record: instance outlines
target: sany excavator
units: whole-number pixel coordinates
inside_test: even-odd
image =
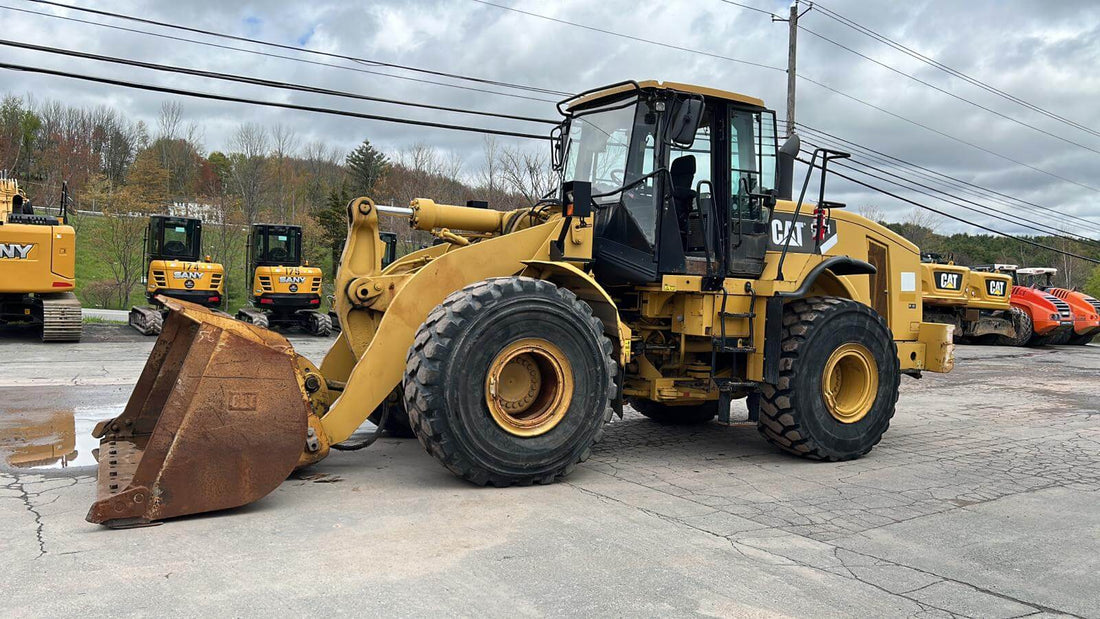
[[[30,323],[41,326],[42,341],[72,342],[81,340],[83,330],[81,305],[75,294],[75,231],[68,223],[68,186],[63,185],[59,217],[36,213],[26,195],[15,180],[0,174],[0,323]]]
[[[319,311],[321,299],[322,273],[320,268],[310,266],[302,259],[302,231],[299,225],[253,224],[249,232],[247,270],[252,279],[251,296],[253,307],[245,307],[238,310],[237,319],[263,327],[279,327],[296,326],[313,335],[328,336],[333,328],[328,314]]]
[[[1063,301],[1072,310],[1073,322],[1072,329],[1065,329],[1049,343],[1056,344],[1085,345],[1092,341],[1095,336],[1100,333],[1100,300],[1076,290],[1053,286],[1053,278],[1058,272],[1057,268],[1047,267],[1020,268],[1016,272],[1022,284],[1034,288]]]
[[[278,334],[177,300],[123,414],[96,427],[101,444],[98,497],[87,520],[116,527],[243,505],[272,492],[294,469],[320,462],[334,449],[357,449],[370,442],[346,443],[369,415],[404,416],[426,450],[453,473],[477,485],[551,483],[569,474],[603,436],[607,422],[628,405],[662,424],[730,421],[730,400],[744,397],[763,437],[783,452],[830,463],[861,457],[878,444],[893,418],[901,375],[949,371],[953,364],[952,326],[922,320],[919,250],[899,235],[824,198],[828,163],[847,154],[816,149],[809,170],[822,168],[817,204],[807,202],[808,174],[795,200],[792,184],[798,137],[778,148],[775,115],[754,97],[686,84],[628,81],[574,96],[558,105],[564,121],[553,133],[554,164],[564,178],[556,198],[508,212],[413,200],[409,208],[380,206],[364,197],[348,204],[349,229],[334,287],[342,331],[318,368]],[[441,243],[404,255],[384,269],[379,217],[403,217],[412,228],[433,233]]]
[[[161,215],[150,215],[144,242],[145,251],[146,297],[150,305],[132,307],[129,316],[129,324],[144,335],[160,334],[167,307],[158,299],[165,297],[185,300],[207,307],[215,307],[222,302],[224,295],[224,269],[222,265],[211,261],[209,255],[202,259],[202,221],[196,218]]]

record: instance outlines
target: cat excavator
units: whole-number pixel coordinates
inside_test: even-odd
[[[48,342],[75,342],[81,339],[83,331],[81,304],[75,294],[75,231],[68,223],[68,185],[62,185],[61,203],[57,217],[37,212],[16,180],[0,173],[0,324],[27,323],[40,327],[42,340]]]
[[[784,453],[830,463],[861,457],[878,443],[892,421],[902,376],[952,370],[952,326],[922,320],[919,249],[895,233],[824,198],[828,164],[848,154],[819,148],[808,157],[811,172],[820,171],[816,202],[807,199],[812,173],[795,195],[793,178],[799,138],[792,136],[779,148],[774,113],[755,97],[706,87],[659,81],[627,81],[578,94],[558,104],[563,121],[552,133],[553,165],[563,178],[556,195],[511,212],[444,204],[420,197],[406,207],[383,206],[363,196],[348,203],[349,226],[334,290],[342,331],[319,366],[298,354],[284,336],[183,301],[164,299],[171,311],[124,412],[94,429],[101,442],[98,491],[87,520],[113,527],[142,526],[162,519],[248,504],[276,489],[295,468],[318,464],[332,451],[365,448],[374,438],[348,442],[367,417],[377,413],[380,428],[392,418],[406,422],[426,451],[451,472],[476,485],[510,486],[555,482],[588,458],[611,417],[631,408],[658,423],[693,424],[730,420],[730,400],[748,397],[750,414],[764,439]],[[380,235],[380,218],[397,218],[441,241],[382,266],[386,246]]]

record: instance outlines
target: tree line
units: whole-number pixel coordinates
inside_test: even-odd
[[[206,148],[202,127],[188,119],[180,103],[164,102],[152,126],[108,107],[87,108],[7,94],[0,103],[0,168],[19,180],[36,206],[55,206],[60,200],[62,182],[68,183],[78,236],[78,266],[94,274],[81,280],[80,289],[86,303],[106,307],[126,307],[140,286],[144,270],[142,240],[148,214],[167,213],[201,217],[204,221],[204,250],[231,273],[243,271],[246,226],[258,222],[302,225],[305,257],[330,269],[337,262],[346,235],[346,203],[353,197],[365,195],[380,203],[405,204],[415,197],[430,197],[441,202],[462,204],[471,199],[488,200],[492,208],[507,209],[528,205],[555,186],[546,153],[486,139],[479,159],[473,162],[419,141],[394,152],[384,152],[366,140],[348,153],[321,141],[305,141],[293,126],[241,123],[221,150]],[[395,220],[385,220],[407,249],[429,241]],[[239,278],[228,296],[244,297],[248,278]]]

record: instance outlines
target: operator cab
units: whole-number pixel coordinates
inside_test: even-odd
[[[770,235],[769,223],[777,195],[778,153],[775,115],[759,99],[724,91],[672,83],[630,81],[578,95],[558,104],[565,119],[555,135],[554,160],[564,177],[563,204],[584,201],[569,193],[588,182],[596,220],[595,268],[603,281],[626,284],[657,282],[665,274],[702,275],[713,282],[729,276],[760,277]]]
[[[147,260],[168,260],[186,262],[198,262],[201,256],[201,241],[202,225],[200,219],[159,215],[151,215],[146,236],[146,244]]]
[[[302,243],[302,231],[300,226],[267,224],[254,224],[251,229],[250,252],[250,271],[257,266],[285,266],[296,267],[302,265],[301,247]]]

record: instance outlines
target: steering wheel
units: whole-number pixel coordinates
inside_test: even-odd
[[[166,254],[176,256],[182,255],[186,253],[187,249],[186,245],[182,241],[174,240],[166,243],[163,248],[163,252]]]
[[[269,250],[268,253],[268,259],[272,261],[282,261],[286,260],[290,256],[286,249],[281,247],[277,247]]]

